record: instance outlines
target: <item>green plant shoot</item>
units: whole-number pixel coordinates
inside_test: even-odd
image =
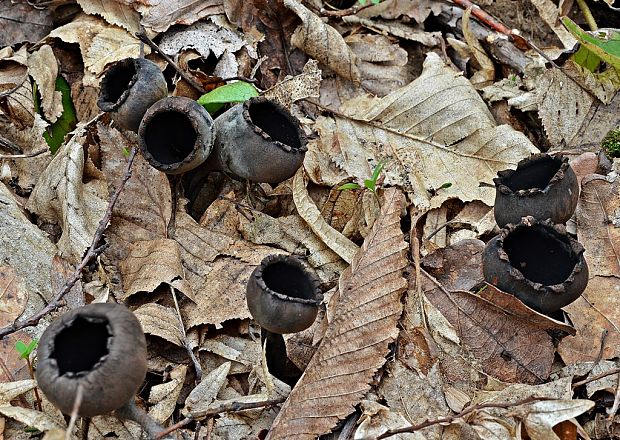
[[[221,109],[225,104],[232,103],[237,103],[244,102],[253,97],[259,96],[258,90],[250,83],[242,81],[237,81],[217,88],[201,96],[197,101],[200,104],[208,111],[212,114]]]
[[[69,85],[63,77],[59,75],[56,79],[55,86],[55,90],[61,92],[61,100],[63,111],[59,118],[47,128],[43,136],[50,148],[51,154],[55,154],[64,141],[65,136],[74,129],[77,124],[77,119],[75,110],[71,96],[71,90]],[[33,88],[35,111],[44,117],[40,104],[40,100],[36,83],[34,83]]]
[[[379,177],[384,167],[385,162],[381,161],[375,167],[372,175],[370,179],[364,179],[364,187],[374,193],[376,192],[376,185]],[[356,183],[347,183],[337,188],[339,190],[350,190],[359,189],[362,187]]]
[[[563,17],[562,22],[572,35],[576,37],[581,44],[581,46],[589,51],[594,55],[607,63],[617,70],[620,70],[620,31],[612,29],[604,31],[597,31],[589,33],[582,29],[574,22],[567,17]],[[584,53],[579,54],[578,56],[574,58],[576,62],[585,67],[591,68],[596,59],[591,57],[585,57]]]
[[[35,339],[28,344],[24,343],[23,341],[19,340],[15,343],[15,348],[18,353],[22,359],[28,360],[33,351],[37,346],[39,340]]]

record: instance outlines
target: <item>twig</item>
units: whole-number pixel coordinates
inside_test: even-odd
[[[134,147],[129,155],[123,178],[110,199],[104,216],[100,222],[89,248],[81,262],[79,263],[71,277],[56,294],[48,304],[29,318],[21,321],[15,321],[13,324],[0,328],[0,340],[6,336],[24,328],[35,326],[43,317],[59,308],[64,297],[80,279],[82,270],[95,258],[104,250],[104,246],[97,246],[105,230],[112,217],[112,212],[123,188],[131,176],[131,170],[133,162],[138,150]]]
[[[471,413],[478,410],[488,408],[508,408],[546,400],[554,400],[554,398],[546,397],[536,397],[532,396],[525,399],[514,402],[492,403],[485,403],[472,406],[464,410],[457,414],[444,417],[432,420],[428,420],[417,425],[390,430],[376,437],[377,440],[389,437],[396,434],[414,432],[427,427],[439,424],[450,423]]]
[[[183,337],[183,343],[186,350],[192,362],[193,362],[196,373],[196,380],[198,383],[201,379],[203,374],[201,366],[199,361],[195,355],[187,340],[187,336],[184,325],[181,315],[175,290],[173,286],[169,286],[174,302],[179,322],[179,326]]]
[[[164,436],[197,420],[209,417],[226,412],[236,412],[246,410],[259,408],[276,405],[282,403],[286,400],[286,396],[279,398],[256,402],[230,402],[202,411],[195,412],[192,416],[182,420],[163,431],[156,436],[155,439],[160,439]]]
[[[320,14],[324,16],[331,17],[341,17],[349,15],[353,15],[365,9],[375,6],[372,2],[368,4],[363,6],[355,5],[349,8],[341,10],[337,10],[329,11],[323,8],[320,9]]]
[[[134,398],[131,398],[129,402],[119,409],[115,411],[115,415],[120,418],[134,421],[140,425],[147,435],[147,438],[163,438],[173,440],[172,437],[166,435],[164,428],[143,409],[138,407],[135,403]]]
[[[81,406],[83,397],[83,385],[81,382],[78,386],[74,403],[71,414],[70,421],[67,428],[65,435],[65,440],[71,440],[72,436],[72,432],[74,428],[78,416],[78,412]]]
[[[184,71],[166,54],[147,36],[144,30],[139,31],[141,32],[136,33],[136,37],[146,44],[152,49],[161,55],[166,61],[170,65],[177,71],[182,78],[198,91],[204,94],[206,91],[202,86],[202,85]]]
[[[620,373],[620,368],[615,368],[617,369],[612,369],[607,371],[591,377],[578,382],[573,383],[573,388],[576,388],[585,385],[589,383],[603,378],[611,375]]]
[[[589,27],[591,31],[596,31],[598,28],[597,24],[593,16],[589,7],[586,2],[586,0],[577,0],[577,3],[583,15],[585,20]]]
[[[50,153],[49,148],[44,148],[30,153],[18,154],[0,154],[0,159],[14,159],[29,158],[41,155],[46,153]]]

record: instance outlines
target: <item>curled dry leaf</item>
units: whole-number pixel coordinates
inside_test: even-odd
[[[195,301],[194,293],[189,284],[185,279],[179,244],[175,241],[168,238],[148,241],[138,241],[131,244],[128,256],[119,264],[123,281],[124,299],[139,292],[152,292],[162,284],[166,284],[176,289],[191,299]]]
[[[590,410],[595,406],[595,402],[589,400],[579,399],[572,400],[556,400],[535,402],[522,408],[518,408],[514,411],[522,418],[527,433],[532,440],[561,440],[552,429],[552,427],[563,421],[570,420]]]
[[[139,321],[145,334],[159,337],[180,347],[184,347],[184,337],[181,331],[181,323],[177,313],[174,309],[154,303],[148,303],[135,310],[134,313]]]
[[[0,96],[3,102],[3,107],[2,111],[9,117],[12,122],[22,129],[33,125],[35,115],[32,88],[28,78],[27,57],[28,55],[26,46],[22,46],[18,51],[14,51],[11,47],[6,47],[0,50]]]
[[[301,74],[291,77],[287,77],[277,84],[266,91],[263,96],[279,103],[286,108],[290,109],[293,103],[299,100],[311,97],[317,98],[320,94],[319,91],[321,80],[321,71],[318,67],[318,62],[315,60],[309,60],[304,67]]]
[[[173,56],[186,49],[195,49],[205,60],[212,54],[219,59],[225,52],[234,53],[238,51],[247,44],[240,33],[226,27],[219,26],[213,23],[201,22],[174,32],[166,33],[162,39],[159,46],[162,51],[168,55]]]
[[[28,71],[37,84],[37,89],[41,96],[41,106],[46,119],[53,123],[63,114],[62,96],[61,92],[56,91],[56,79],[58,75],[58,63],[52,49],[49,45],[44,44],[40,49],[32,53],[28,58]]]
[[[336,29],[323,22],[319,17],[296,0],[284,0],[284,5],[295,13],[301,20],[303,24],[296,29],[291,38],[291,43],[341,76],[352,81],[359,81],[361,77],[357,65],[357,56],[352,52]]]
[[[551,0],[531,0],[532,4],[536,7],[540,16],[544,21],[553,31],[562,43],[565,49],[569,50],[573,49],[578,40],[563,26],[560,20],[560,15],[568,15],[566,14],[562,14],[559,7]]]
[[[231,366],[231,362],[226,362],[217,368],[209,372],[209,374],[203,377],[201,381],[190,393],[185,402],[185,406],[184,411],[190,414],[205,410],[216,398],[221,388],[226,384],[229,371]]]
[[[608,331],[603,347],[603,359],[610,359],[620,356],[620,335],[617,330],[620,326],[620,302],[619,298],[620,274],[620,178],[611,174],[609,176],[591,175],[582,179],[582,190],[576,212],[579,241],[585,246],[585,256],[589,266],[590,280],[582,296],[566,307],[577,330],[577,335],[561,340],[558,351],[565,363],[570,364],[582,361],[595,361],[599,355],[603,332]]]
[[[403,194],[396,189],[387,189],[385,193],[382,211],[373,228],[351,265],[343,274],[340,281],[340,296],[334,319],[314,356],[277,417],[267,438],[272,439],[294,438],[299,439],[313,439],[330,431],[338,421],[344,419],[370,387],[369,383],[376,371],[384,364],[389,345],[398,335],[397,323],[402,311],[400,297],[407,284],[402,275],[406,263],[405,256],[406,245],[400,227],[400,214],[404,200]]]
[[[304,169],[301,167],[294,177],[293,182],[293,199],[298,212],[311,229],[324,243],[344,260],[348,263],[351,263],[359,248],[350,240],[330,226],[325,220],[309,195],[306,186]]]
[[[421,275],[421,283],[424,294],[428,299],[445,317],[457,331],[459,337],[482,365],[486,373],[507,382],[540,383],[550,375],[554,354],[553,340],[546,330],[552,329],[575,333],[570,327],[539,314],[523,305],[513,296],[487,286],[493,301],[497,300],[499,305],[479,296],[463,291],[448,291],[439,282],[422,270]]]
[[[354,435],[354,439],[366,439],[375,438],[388,430],[402,428],[412,425],[402,413],[393,411],[388,407],[373,401],[367,400],[363,400],[360,405],[362,413],[358,422],[358,426]]]
[[[83,183],[84,161],[84,145],[86,138],[86,128],[82,126],[75,131],[71,140],[62,146],[47,168],[40,177],[30,197],[26,206],[28,210],[38,215],[39,219],[45,222],[61,225],[62,234],[57,244],[59,250],[64,258],[73,263],[80,261],[85,251],[90,245],[100,222],[104,215],[107,207],[105,183],[95,180]]]
[[[346,115],[338,114],[333,117],[318,117],[316,127],[320,134],[319,139],[309,142],[309,157],[329,156],[320,160],[344,171],[344,175],[353,176],[362,180],[371,177],[373,166],[381,160],[386,161],[384,172],[387,184],[399,185],[406,189],[415,206],[422,209],[438,207],[447,199],[458,198],[463,201],[481,200],[490,207],[494,204],[495,188],[480,185],[481,181],[490,185],[498,170],[516,167],[517,162],[537,150],[523,134],[505,125],[497,126],[486,105],[468,80],[445,65],[438,55],[431,52],[427,56],[421,76],[406,86],[381,99],[359,99],[350,101],[342,106]],[[315,181],[332,187],[340,181]],[[307,157],[304,165],[315,168]],[[436,191],[447,183],[453,183],[450,187]],[[329,173],[323,172],[323,177],[329,177]]]
[[[0,406],[0,415],[13,419],[29,427],[33,427],[42,432],[45,432],[54,429],[61,429],[64,427],[46,413],[28,408],[9,406]]]
[[[108,23],[121,27],[134,34],[140,31],[140,14],[136,11],[131,3],[121,0],[76,0],[84,12],[91,15],[99,15]]]
[[[146,27],[156,32],[164,32],[171,26],[175,24],[190,25],[203,18],[212,15],[224,13],[223,0],[154,0],[148,2],[148,5],[139,4],[138,9],[142,14],[142,18],[141,23]]]
[[[164,423],[173,413],[176,407],[177,401],[181,391],[188,371],[188,367],[184,365],[177,365],[170,373],[170,380],[165,383],[153,386],[150,391],[148,402],[153,405],[148,412],[150,416],[160,423]]]

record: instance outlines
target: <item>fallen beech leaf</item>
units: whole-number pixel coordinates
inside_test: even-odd
[[[194,49],[205,59],[212,55],[219,59],[226,52],[233,53],[237,52],[247,44],[244,40],[242,34],[226,27],[222,27],[212,23],[200,22],[177,31],[166,33],[162,39],[159,46],[162,51],[168,55],[173,56],[186,49]]]
[[[558,352],[567,365],[582,361],[594,361],[598,359],[603,331],[609,331],[604,340],[602,359],[610,359],[620,356],[620,335],[617,330],[620,325],[620,304],[619,300],[620,284],[620,178],[611,176],[589,175],[582,180],[582,190],[576,212],[579,241],[585,246],[585,255],[589,268],[590,279],[582,296],[564,309],[569,313],[578,333],[561,341],[558,347]]]
[[[57,292],[61,290],[67,282],[73,275],[76,267],[58,255],[53,256],[52,264],[51,279],[52,291]],[[82,288],[82,284],[78,281],[63,298],[69,309],[74,309],[86,305],[84,293]]]
[[[463,290],[467,291],[479,284],[484,280],[482,269],[482,255],[485,245],[481,240],[468,239],[460,241],[445,248],[439,249],[423,258],[421,263],[428,271],[432,275],[448,290]]]
[[[445,65],[438,55],[431,52],[427,56],[421,76],[406,86],[381,99],[362,98],[350,101],[343,105],[343,112],[332,117],[319,117],[315,125],[321,136],[308,144],[309,153],[315,156],[326,155],[325,162],[332,162],[346,174],[362,180],[371,177],[373,167],[381,160],[387,161],[383,171],[386,184],[403,186],[415,206],[421,209],[440,207],[445,200],[457,198],[463,201],[480,200],[489,206],[494,204],[495,188],[480,185],[480,181],[491,184],[498,170],[515,167],[517,162],[537,150],[523,134],[505,125],[497,126],[486,105],[468,80]],[[314,182],[332,186],[338,184],[339,180]],[[448,189],[443,186],[447,183],[453,183]]]
[[[529,310],[514,310],[496,305],[486,299],[464,291],[447,291],[439,282],[422,270],[422,288],[425,296],[445,317],[457,331],[460,338],[482,365],[487,373],[504,381],[509,382],[538,383],[543,381],[549,376],[553,360],[554,348],[552,339],[546,330],[559,328],[565,330],[567,326],[540,315],[539,320],[532,320],[530,316],[536,316],[536,312]],[[511,295],[496,291],[494,296]]]
[[[385,191],[382,211],[366,241],[340,279],[340,295],[335,316],[316,353],[280,411],[267,438],[272,439],[294,438],[299,439],[315,439],[318,435],[328,433],[337,423],[353,411],[354,407],[370,387],[370,380],[377,370],[384,364],[389,345],[398,335],[397,324],[403,308],[399,298],[408,284],[402,275],[406,263],[405,256],[406,245],[400,227],[400,214],[404,200],[403,194],[399,190],[392,188]]]
[[[261,348],[260,341],[254,341],[244,338],[236,337],[225,335],[219,335],[215,337],[207,339],[202,343],[199,349],[200,352],[207,352],[218,357],[218,363],[211,368],[219,367],[222,363],[227,361],[232,361],[230,374],[237,374],[248,373],[261,362]]]
[[[303,23],[296,29],[291,38],[291,43],[341,76],[352,81],[359,81],[361,77],[357,65],[357,57],[349,48],[340,34],[332,27],[323,22],[320,18],[296,0],[284,0],[284,5],[295,13]]]
[[[491,84],[495,78],[495,68],[494,64],[485,51],[482,45],[478,40],[471,29],[470,18],[472,10],[468,8],[464,11],[462,19],[462,27],[464,38],[472,54],[472,62],[478,70],[474,73],[470,79],[471,83],[478,89]]]
[[[173,413],[176,407],[178,398],[183,386],[188,369],[187,365],[177,365],[170,373],[170,380],[165,383],[153,386],[150,391],[148,402],[154,405],[149,409],[148,414],[160,423],[164,423]]]
[[[289,110],[293,103],[299,100],[311,97],[318,98],[320,94],[319,90],[321,81],[321,71],[318,67],[318,62],[315,60],[309,60],[304,67],[301,74],[291,77],[287,77],[263,93],[263,96],[279,103]]]
[[[354,435],[354,439],[366,439],[375,438],[388,430],[402,428],[411,426],[411,422],[409,422],[402,413],[394,411],[390,408],[373,401],[367,400],[363,400],[360,405],[362,413],[358,422],[358,426]]]
[[[198,385],[192,390],[187,398],[186,397],[184,411],[190,414],[205,410],[217,397],[217,395],[221,388],[225,385],[229,371],[231,366],[231,362],[226,362],[217,368],[211,371],[208,375],[204,376]]]
[[[573,400],[562,400],[542,401],[531,404],[522,409],[518,408],[514,411],[518,413],[523,413],[523,423],[528,434],[532,440],[561,440],[552,430],[553,426],[563,421],[572,419],[590,410],[595,406],[595,402],[589,400],[579,399]]]
[[[359,248],[350,240],[327,224],[313,201],[310,197],[306,187],[304,170],[301,167],[294,177],[293,182],[293,199],[299,214],[304,220],[310,228],[324,243],[344,260],[348,263],[351,263]]]
[[[123,287],[124,293],[123,300],[139,292],[152,292],[162,284],[166,284],[179,291],[195,302],[195,297],[190,285],[185,279],[179,245],[176,241],[168,239],[158,239],[158,240],[134,242],[129,249],[129,254],[120,264],[121,273],[123,277]]]
[[[561,14],[560,9],[552,0],[532,0],[532,4],[536,7],[540,16],[544,21],[553,31],[567,50],[572,50],[574,47],[577,40],[562,24],[560,20],[560,15],[564,15],[566,14]]]
[[[145,334],[159,337],[180,347],[184,347],[184,337],[180,329],[181,324],[177,312],[172,308],[153,303],[149,303],[137,308],[134,313],[139,320]]]
[[[63,112],[62,95],[59,91],[56,91],[56,79],[58,75],[58,62],[51,47],[45,43],[38,51],[32,53],[28,58],[28,72],[36,82],[37,86],[37,90],[41,96],[41,105],[44,114],[48,121],[54,123]]]
[[[2,112],[8,116],[12,122],[22,129],[33,126],[35,116],[32,86],[28,80],[27,55],[28,55],[26,46],[22,46],[18,51],[13,51],[12,47],[6,47],[0,50],[0,92],[3,97],[1,104]]]
[[[27,408],[10,406],[0,406],[0,414],[4,416],[15,420],[27,426],[35,428],[41,432],[45,432],[57,428],[64,428],[58,422],[47,414],[39,411]]]
[[[413,19],[420,24],[424,23],[431,13],[438,16],[442,11],[443,2],[436,0],[420,0],[413,2],[405,0],[385,0],[356,14],[365,17],[374,17],[378,15],[386,19],[392,20],[400,17],[404,15]]]
[[[38,215],[40,219],[46,222],[60,225],[63,231],[57,245],[62,256],[73,263],[80,261],[86,249],[90,246],[98,226],[106,211],[107,203],[104,197],[108,194],[102,194],[102,181],[94,180],[87,183],[83,183],[84,161],[84,146],[86,135],[85,126],[80,126],[75,132],[70,141],[63,145],[39,179],[30,197],[26,206],[28,210]]]
[[[111,24],[121,27],[134,34],[140,31],[140,15],[131,4],[122,0],[76,0],[84,12],[91,15],[98,15]]]
[[[35,388],[37,383],[33,380],[19,380],[21,381],[8,382],[10,381],[0,383],[0,405],[10,405],[10,402],[17,397]]]
[[[141,12],[143,17],[141,23],[146,27],[151,29],[156,32],[164,32],[171,26],[175,24],[190,25],[199,20],[209,16],[224,13],[223,0],[150,0],[146,5],[138,4],[137,8]]]

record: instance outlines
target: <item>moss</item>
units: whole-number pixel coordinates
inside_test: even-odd
[[[607,155],[608,157],[615,158],[620,157],[620,127],[610,131],[605,137],[602,142],[602,147]]]

